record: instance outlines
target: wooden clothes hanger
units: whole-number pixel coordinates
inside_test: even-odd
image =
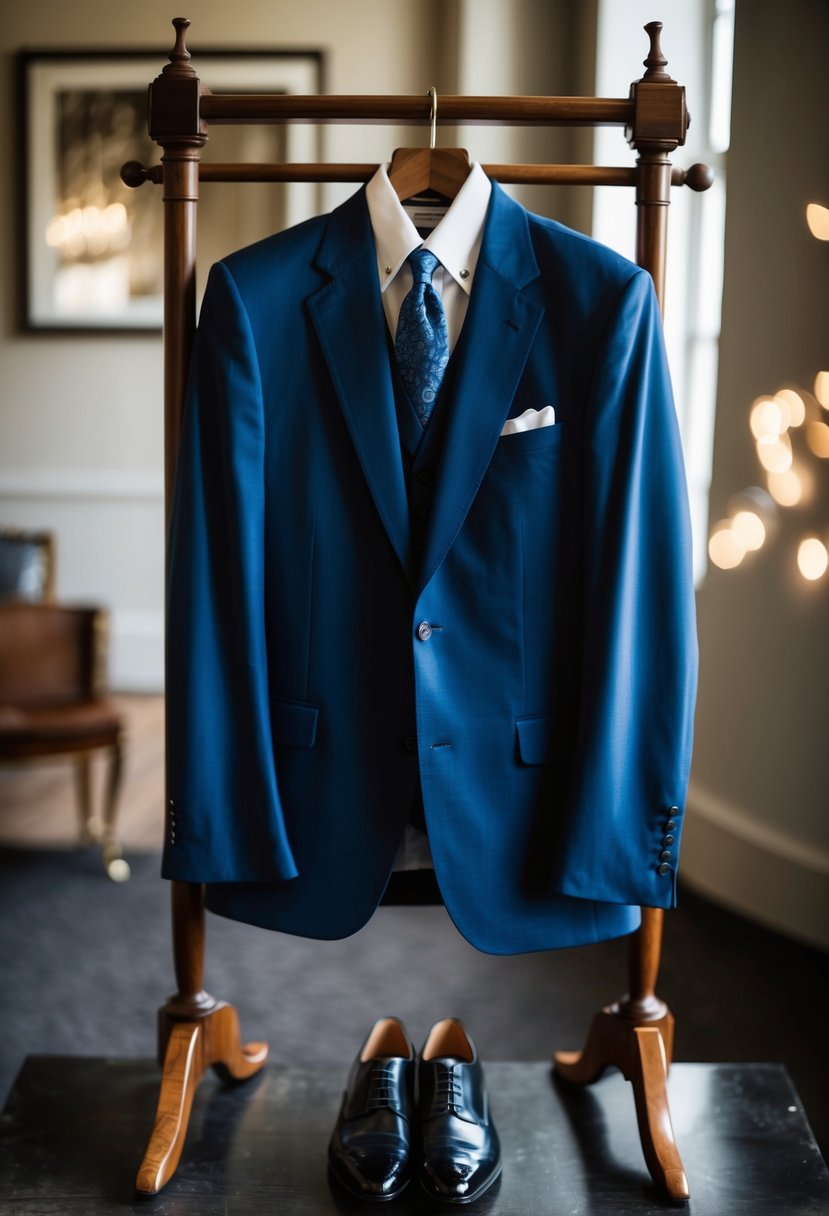
[[[468,152],[461,148],[436,149],[437,90],[433,85],[429,91],[432,101],[430,143],[429,148],[399,148],[394,151],[389,170],[389,179],[400,201],[425,197],[424,201],[435,203],[441,201],[434,196],[439,195],[444,200],[454,199],[472,170]]]

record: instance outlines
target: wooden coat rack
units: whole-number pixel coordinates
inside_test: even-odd
[[[378,166],[361,164],[200,165],[200,156],[210,121],[226,123],[349,122],[430,124],[429,96],[212,95],[199,80],[184,43],[189,20],[175,18],[176,40],[164,70],[149,87],[149,131],[163,150],[161,165],[148,168],[131,161],[121,172],[126,184],[137,187],[147,180],[162,184],[165,209],[165,489],[169,510],[196,314],[196,221],[200,181],[315,182],[366,181]],[[668,207],[672,184],[705,191],[714,179],[708,167],[694,164],[686,173],[672,168],[668,155],[684,143],[688,122],[684,89],[668,75],[660,44],[661,22],[645,26],[650,39],[645,75],[631,86],[628,99],[553,97],[441,97],[438,122],[565,126],[620,125],[638,154],[635,169],[573,165],[483,165],[486,174],[500,182],[633,186],[637,209],[636,261],[651,273],[661,303],[664,293]],[[135,1184],[139,1193],[156,1194],[170,1180],[180,1160],[196,1086],[208,1066],[237,1081],[251,1076],[264,1066],[268,1049],[265,1043],[242,1044],[235,1009],[203,991],[205,925],[203,889],[199,884],[172,883],[173,945],[177,991],[159,1011],[159,1056],[163,1071],[155,1123]],[[573,1084],[588,1085],[614,1064],[632,1084],[644,1156],[655,1183],[669,1199],[684,1200],[690,1193],[674,1139],[666,1092],[667,1071],[672,1056],[674,1017],[655,992],[661,949],[663,911],[643,907],[641,928],[631,939],[628,995],[596,1014],[582,1052],[556,1052],[556,1073]]]

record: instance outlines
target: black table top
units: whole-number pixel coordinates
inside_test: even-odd
[[[27,1058],[8,1100],[0,1125],[0,1212],[5,1216],[86,1216],[140,1210],[143,1216],[258,1216],[323,1216],[376,1211],[378,1207],[347,1198],[327,1179],[326,1148],[348,1068],[271,1065],[249,1082],[228,1088],[211,1075],[198,1090],[181,1165],[166,1189],[154,1198],[135,1196],[133,1183],[153,1119],[160,1070],[152,1061],[35,1056]],[[676,1207],[660,1197],[647,1174],[639,1143],[631,1089],[618,1073],[609,1074],[593,1087],[574,1090],[552,1079],[548,1063],[490,1063],[486,1067],[493,1113],[504,1148],[504,1175],[488,1194],[465,1210],[490,1216],[602,1216],[606,1213],[650,1216]],[[669,1090],[674,1129],[693,1195],[686,1207],[691,1216],[812,1216],[829,1212],[829,1176],[789,1077],[781,1065],[676,1064],[671,1072]],[[390,1216],[448,1212],[411,1186],[400,1199],[379,1209]]]

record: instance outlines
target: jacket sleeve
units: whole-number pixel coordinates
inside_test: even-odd
[[[162,875],[191,883],[290,879],[298,874],[287,837],[277,786],[271,732],[264,605],[264,432],[262,391],[251,327],[229,268],[220,263],[212,268],[206,291],[191,364],[169,533],[167,585],[167,825]]]
[[[680,439],[668,372],[658,305],[650,276],[639,270],[627,281],[608,324],[595,366],[585,421],[583,647],[576,748],[563,821],[555,888],[570,896],[664,908],[675,906],[677,861],[691,756],[697,672],[697,651],[688,498]]]

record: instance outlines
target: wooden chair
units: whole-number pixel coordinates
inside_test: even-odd
[[[166,486],[169,503],[178,446],[186,378],[195,326],[195,240],[199,181],[367,181],[376,164],[199,165],[210,122],[365,121],[428,125],[432,117],[430,97],[212,95],[199,81],[183,41],[190,21],[177,17],[175,45],[169,63],[150,87],[150,135],[163,149],[162,165],[147,168],[133,161],[121,171],[126,184],[162,183],[165,208],[165,380]],[[569,165],[483,165],[487,173],[501,182],[633,186],[637,205],[637,261],[651,273],[661,301],[664,287],[668,205],[672,183],[704,191],[713,181],[705,165],[673,172],[668,155],[684,142],[688,119],[684,91],[668,74],[660,46],[661,22],[646,26],[651,41],[644,77],[632,85],[628,99],[529,97],[442,97],[438,122],[622,126],[639,157],[635,169]],[[136,1183],[138,1192],[156,1194],[174,1174],[181,1154],[196,1085],[209,1065],[237,1081],[256,1073],[266,1061],[266,1043],[241,1044],[234,1007],[212,997],[202,989],[205,939],[203,888],[196,884],[172,883],[172,913],[177,991],[159,1012],[159,1052],[163,1072],[156,1119]],[[640,931],[631,940],[629,994],[596,1014],[583,1052],[557,1052],[554,1066],[561,1077],[575,1084],[589,1084],[612,1064],[632,1082],[645,1160],[656,1184],[673,1201],[688,1198],[688,1185],[672,1131],[665,1084],[673,1046],[673,1016],[654,991],[660,957],[663,912],[645,908]]]
[[[102,690],[107,618],[98,607],[71,607],[54,604],[54,542],[50,533],[5,532],[0,535],[1,563],[5,577],[0,595],[0,762],[24,762],[58,756],[74,757],[82,844],[99,843],[104,867],[112,881],[125,881],[131,874],[116,838],[115,822],[122,769],[123,718]],[[98,820],[92,809],[91,759],[101,749],[108,753],[109,763],[102,817]]]

